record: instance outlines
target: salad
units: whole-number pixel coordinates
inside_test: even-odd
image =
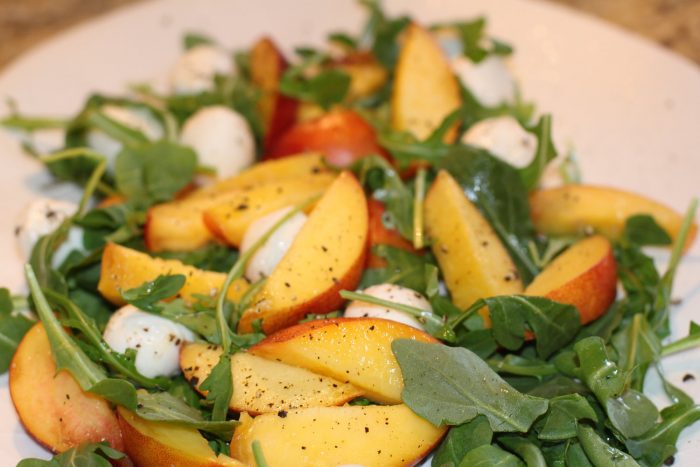
[[[696,235],[694,200],[683,214],[639,194],[582,183],[573,156],[559,154],[552,141],[552,119],[523,99],[508,64],[512,46],[487,35],[485,19],[425,25],[417,18],[387,16],[378,3],[367,1],[368,19],[360,34],[332,32],[324,48],[299,47],[287,58],[271,37],[262,37],[246,50],[230,52],[203,35],[189,33],[166,86],[134,85],[122,96],[93,95],[75,117],[66,120],[28,117],[15,109],[1,123],[23,134],[27,152],[41,161],[55,178],[82,186],[83,196],[77,204],[42,198],[29,205],[15,232],[26,261],[28,297],[0,288],[0,370],[9,372],[11,400],[28,434],[57,455],[50,461],[27,459],[19,465],[415,465],[658,465],[672,463],[679,434],[700,417],[693,399],[663,379],[670,405],[661,411],[642,391],[646,374],[659,369],[661,357],[698,345],[696,325],[684,339],[668,342],[673,279],[679,262]],[[659,272],[647,252],[649,245],[671,248],[670,267]],[[46,152],[39,143],[43,130],[61,129],[64,146]]]

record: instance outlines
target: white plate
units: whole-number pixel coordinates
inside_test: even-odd
[[[491,33],[516,45],[515,63],[525,96],[538,104],[538,110],[554,113],[554,131],[560,146],[575,143],[585,180],[640,191],[684,211],[690,199],[700,195],[700,71],[696,66],[630,34],[557,6],[532,1],[506,0],[495,2],[484,0],[407,0],[387,2],[389,12],[410,12],[418,21],[428,22],[488,15]],[[201,31],[234,48],[248,46],[258,36],[269,33],[282,44],[319,43],[328,31],[340,29],[357,31],[364,14],[352,1],[299,0],[295,2],[260,0],[255,2],[222,0],[199,1],[175,0],[142,4],[113,13],[64,34],[24,56],[0,74],[0,102],[11,96],[24,112],[34,114],[69,115],[79,109],[89,92],[119,93],[126,84],[161,77],[179,54],[182,34],[186,31]],[[0,259],[0,285],[22,291],[21,263],[17,257],[12,233],[14,219],[28,201],[40,191],[63,189],[51,186],[39,167],[23,155],[14,139],[0,130],[0,155],[3,165],[0,175]],[[7,391],[7,379],[0,379],[0,457],[3,465],[12,465],[25,456],[47,457],[47,453],[30,440],[18,423]],[[700,259],[686,260],[680,275],[676,295],[686,297],[681,308],[674,312],[674,337],[686,332],[692,309],[700,308]],[[681,377],[688,371],[700,376],[700,353],[687,353],[665,361],[666,376],[700,400],[700,382],[682,384]],[[700,426],[686,431],[680,439],[676,465],[693,465],[700,454]],[[650,390],[660,393],[655,381],[650,381]],[[696,243],[691,253],[700,254],[700,243]]]

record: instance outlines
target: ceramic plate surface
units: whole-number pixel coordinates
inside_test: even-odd
[[[484,13],[488,17],[491,33],[515,45],[514,63],[525,97],[537,103],[538,111],[553,113],[555,137],[560,148],[574,146],[586,181],[639,191],[684,211],[692,197],[700,196],[700,68],[635,36],[569,10],[536,1],[512,0],[440,0],[386,1],[389,13],[408,12],[421,22],[467,18]],[[365,16],[353,1],[298,0],[294,2],[262,0],[250,1],[211,0],[201,1],[173,0],[136,5],[93,21],[57,37],[17,61],[0,74],[0,102],[11,96],[24,113],[63,116],[77,112],[90,92],[120,93],[128,83],[149,81],[163,76],[178,56],[183,32],[200,30],[232,48],[248,47],[260,35],[271,34],[281,45],[320,44],[328,30],[357,30]],[[51,183],[38,165],[23,155],[15,138],[0,129],[0,259],[0,284],[19,292],[25,289],[13,235],[15,219],[29,200],[43,192],[58,197],[76,196],[73,189]],[[3,465],[14,465],[19,459],[30,456],[49,457],[25,433],[16,418],[7,389],[7,376],[0,377],[0,457]],[[696,244],[681,268],[674,296],[684,298],[673,314],[674,339],[685,334],[694,310],[700,310],[700,243]],[[669,380],[700,400],[700,352],[689,352],[666,359],[663,367]],[[683,432],[675,465],[694,465],[700,454],[700,424]],[[666,404],[658,382],[649,375],[648,388],[657,403]],[[681,382],[686,372],[699,376],[695,382]]]

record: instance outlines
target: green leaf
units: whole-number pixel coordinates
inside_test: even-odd
[[[17,464],[17,467],[111,467],[111,460],[117,460],[126,458],[124,454],[112,448],[105,442],[84,444],[71,448],[64,452],[56,455],[50,460],[47,461],[39,459],[24,459]]]
[[[290,67],[283,75],[279,85],[279,89],[282,94],[307,102],[315,103],[325,109],[329,109],[333,105],[342,102],[346,95],[350,87],[350,76],[346,73],[338,69],[327,69],[321,71],[311,78],[304,78],[301,67]]]
[[[524,344],[525,331],[530,330],[534,333],[536,338],[535,343],[538,354],[543,358],[547,358],[572,340],[580,328],[580,320],[578,310],[571,305],[561,304],[543,297],[536,297],[512,295],[513,296],[499,296],[485,299],[492,322],[493,333],[497,342],[509,350],[516,350]]]
[[[171,200],[174,195],[190,183],[194,175],[197,163],[196,153],[190,148],[168,141],[160,141],[153,143],[146,143],[131,148],[125,147],[117,156],[115,163],[115,179],[118,191],[129,200],[143,204],[147,206],[154,203]]]
[[[533,359],[513,354],[508,354],[504,357],[495,357],[486,361],[492,369],[499,373],[504,373],[521,376],[531,376],[540,379],[553,375],[557,373],[556,367],[552,364],[537,359]]]
[[[619,397],[608,399],[605,403],[605,408],[611,423],[625,438],[634,438],[642,435],[652,428],[657,422],[659,415],[658,409],[645,395],[632,389],[628,389]]]
[[[156,393],[149,394],[141,389],[138,393],[138,403],[135,413],[142,418],[153,421],[173,423],[204,431],[219,436],[223,439],[230,439],[233,430],[238,423],[236,420],[209,421],[204,418],[200,411],[188,405],[182,400],[166,392]]]
[[[577,431],[578,437],[588,459],[597,467],[638,467],[639,465],[631,456],[609,445],[598,436],[593,428],[579,424]]]
[[[134,387],[132,384],[125,380],[113,378],[104,378],[91,386],[88,391],[116,404],[129,408],[135,407],[137,403],[137,399]]]
[[[353,169],[363,184],[368,187],[373,197],[384,204],[385,210],[382,220],[383,225],[388,229],[395,229],[405,238],[411,240],[413,235],[414,199],[413,192],[403,181],[392,165],[382,158],[377,156],[364,157],[357,162]]]
[[[433,456],[431,467],[453,467],[457,466],[470,450],[483,445],[490,445],[492,440],[493,434],[488,419],[482,415],[478,415],[470,421],[464,424],[451,428],[447,436]]]
[[[206,399],[213,403],[212,419],[216,421],[225,420],[228,413],[229,406],[233,393],[232,373],[230,355],[223,353],[218,362],[213,368],[211,372],[203,382],[200,387],[202,391],[208,391]]]
[[[627,375],[624,371],[620,370],[617,364],[609,358],[604,342],[600,337],[589,337],[579,341],[573,346],[580,365],[578,369],[579,376],[584,383],[589,387],[601,404],[605,405],[607,400],[621,395],[625,388]]]
[[[658,245],[670,245],[672,240],[668,233],[663,228],[658,225],[652,216],[641,214],[629,217],[626,221],[623,235],[623,239],[635,245],[641,246]]]
[[[22,338],[32,326],[34,322],[19,312],[15,312],[9,290],[5,288],[0,288],[0,374],[7,372],[12,358]]]
[[[433,282],[437,280],[438,270],[429,255],[422,256],[388,245],[378,245],[373,248],[373,252],[387,261],[386,267],[380,268],[367,269],[363,275],[360,287],[365,288],[376,284],[387,283],[395,284],[412,289],[428,297]]]
[[[679,435],[686,428],[700,420],[700,406],[689,407],[685,404],[674,404],[661,411],[662,421],[653,429],[641,436],[634,439],[625,440],[626,447],[633,456],[648,465],[660,465],[668,458],[677,452],[677,443]]]
[[[577,437],[577,424],[579,420],[589,420],[597,423],[598,418],[594,410],[586,399],[577,393],[568,395],[556,397],[550,400],[549,410],[544,418],[538,434],[539,439],[550,441],[562,440]]]
[[[535,420],[547,410],[548,404],[546,400],[522,394],[515,390],[504,381],[480,358],[468,350],[461,348],[452,348],[439,344],[429,344],[399,338],[392,343],[392,349],[400,365],[404,379],[405,388],[402,393],[402,399],[412,410],[435,425],[449,424],[458,425],[470,420],[480,414],[487,417],[493,431],[526,432]]]
[[[503,435],[498,437],[498,442],[508,450],[516,454],[523,459],[528,467],[547,467],[547,464],[542,452],[535,442],[523,436],[515,435]]]
[[[489,444],[478,447],[468,452],[459,465],[459,467],[524,467],[525,465],[520,459],[512,454],[494,445]]]
[[[527,190],[515,168],[480,149],[462,145],[454,145],[436,167],[447,170],[462,187],[468,198],[479,208],[496,232],[513,259],[524,282],[527,283],[540,271],[529,255],[529,243],[535,241],[535,234],[530,217]]]
[[[152,312],[156,311],[161,308],[157,303],[163,300],[175,296],[185,284],[186,277],[181,274],[175,274],[173,275],[161,275],[152,281],[148,281],[140,286],[127,290],[121,292],[122,298],[129,303],[142,310]]]
[[[85,353],[72,339],[63,328],[54,314],[44,294],[30,265],[25,265],[25,271],[32,297],[34,301],[37,313],[43,324],[50,344],[53,357],[56,364],[57,371],[66,370],[73,376],[83,390],[91,392],[93,388],[104,397],[109,396],[114,398],[107,398],[112,402],[130,409],[135,408],[135,388],[124,381],[117,382],[112,385],[109,381],[120,381],[107,378],[104,369],[91,360]],[[116,393],[110,389],[119,386],[120,392]]]
[[[531,162],[525,167],[519,170],[520,175],[526,188],[530,190],[534,189],[538,184],[541,177],[548,163],[557,156],[557,152],[552,141],[551,132],[551,115],[548,114],[541,117],[537,125],[528,131],[537,136],[538,142],[535,156]]]
[[[213,39],[203,34],[199,33],[189,32],[184,35],[183,40],[183,46],[184,50],[188,50],[201,45],[210,45],[216,43]]]

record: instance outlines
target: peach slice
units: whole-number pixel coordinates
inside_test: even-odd
[[[270,336],[249,349],[250,353],[264,358],[307,369],[315,373],[349,383],[365,392],[365,396],[380,403],[395,404],[400,403],[403,386],[401,371],[391,349],[391,342],[396,339],[405,338],[426,342],[438,342],[433,337],[424,332],[401,323],[377,318],[339,318],[306,322],[280,331]]]
[[[602,236],[597,235],[579,241],[551,262],[533,281],[525,290],[525,295],[532,295],[543,296],[555,301],[572,305],[579,310],[581,322],[585,324],[596,319],[606,312],[616,297],[617,275],[617,268],[612,247],[609,240]]]
[[[539,190],[531,194],[530,199],[531,214],[536,230],[547,235],[574,235],[592,229],[614,241],[618,239],[623,232],[626,220],[633,215],[642,214],[650,215],[675,241],[683,221],[683,216],[666,206],[643,196],[612,188],[587,185],[567,185],[561,187]],[[685,245],[686,250],[693,242],[697,232],[697,225],[693,223]]]
[[[120,406],[118,410],[119,421],[124,439],[124,450],[135,465],[153,467],[164,466],[212,467],[216,466],[245,467],[243,463],[224,455],[217,455],[213,452],[205,438],[195,429],[177,425],[172,423],[149,421],[141,418]]]
[[[257,414],[308,407],[341,405],[362,395],[362,391],[349,384],[313,373],[305,369],[262,358],[248,353],[238,352],[231,357],[233,393],[229,406],[233,411]],[[199,392],[207,394],[198,388],[219,360],[221,349],[210,345],[196,343],[185,346],[181,351],[180,364],[185,378],[192,383]]]
[[[322,194],[336,177],[334,173],[323,173],[257,185],[248,190],[242,190],[229,197],[223,202],[206,209],[203,213],[204,224],[217,238],[230,245],[239,246],[248,227],[257,219],[284,207],[298,204],[311,197]],[[312,209],[311,205],[308,210]]]
[[[103,252],[100,279],[98,285],[98,289],[104,298],[116,305],[122,305],[126,303],[121,295],[121,291],[137,287],[148,281],[155,280],[159,275],[180,274],[186,276],[186,281],[178,296],[189,302],[196,300],[195,295],[205,295],[213,298],[224,283],[226,275],[222,273],[202,270],[185,264],[177,260],[168,260],[152,257],[147,254],[113,243],[108,243]],[[229,300],[237,302],[248,288],[248,282],[244,279],[237,279],[230,287],[227,294]]]
[[[444,118],[460,106],[461,98],[458,83],[442,50],[429,32],[419,25],[411,24],[407,29],[405,38],[397,63],[391,103],[391,122],[394,129],[411,133],[420,140],[426,139],[442,122]],[[445,142],[453,142],[456,136],[456,126],[445,135]]]
[[[283,418],[275,414],[261,415],[253,419],[245,415],[241,417],[242,423],[236,429],[231,443],[232,455],[250,465],[255,465],[251,444],[257,440],[269,467],[291,466],[321,467],[347,465],[380,466],[384,467],[414,465],[438,443],[447,431],[447,427],[437,427],[415,414],[404,404],[391,406],[354,406],[299,409],[287,412]]]
[[[298,105],[298,101],[279,92],[279,86],[282,76],[288,65],[287,61],[275,43],[268,37],[263,37],[254,44],[250,53],[250,62],[251,80],[261,91],[261,95],[258,101],[258,105],[265,128],[265,149],[269,148],[271,144],[275,142],[279,136],[295,123]]]
[[[254,320],[262,320],[263,331],[269,333],[295,323],[308,313],[326,313],[336,309],[344,302],[337,292],[344,289],[354,289],[359,282],[364,264],[368,231],[368,221],[367,204],[363,188],[352,174],[344,171],[325,192],[287,252],[253,300],[253,305],[244,312],[238,326],[239,332],[252,332]]]
[[[122,434],[115,414],[106,401],[97,396],[83,391],[73,377],[65,370],[57,373],[48,338],[42,324],[37,322],[24,336],[13,357],[9,371],[9,388],[13,403],[20,419],[26,430],[34,439],[54,452],[61,452],[84,443],[106,441],[116,450],[123,450]]]
[[[433,242],[432,248],[442,271],[448,289],[456,306],[463,309],[469,307],[478,299],[501,295],[517,294],[523,292],[523,285],[518,275],[516,267],[494,230],[476,207],[469,201],[456,181],[445,171],[440,171],[436,179],[426,195],[424,209],[426,232]]]
[[[248,192],[263,184],[272,184],[292,180],[328,178],[332,172],[326,167],[321,156],[312,154],[291,157],[286,161],[274,161],[258,164],[236,176],[192,192],[184,198],[154,206],[148,210],[144,231],[144,238],[149,251],[190,251],[201,247],[215,239],[205,224],[202,215],[209,208],[232,201],[239,200]]]

